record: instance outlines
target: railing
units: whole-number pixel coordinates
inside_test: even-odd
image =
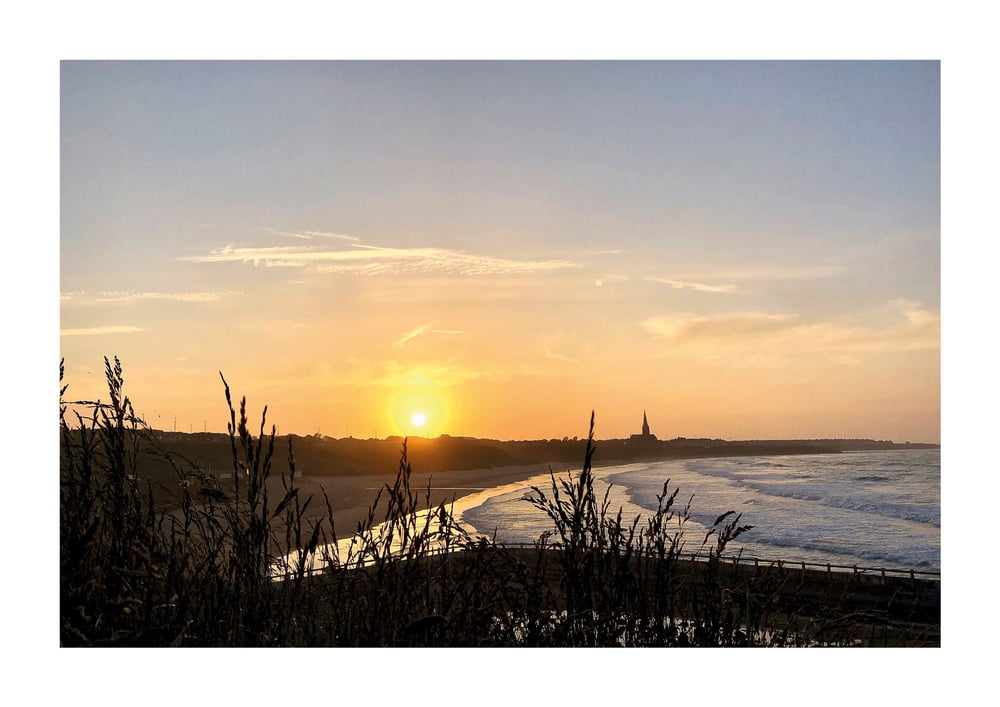
[[[828,563],[767,559],[740,555],[732,556],[723,554],[718,560],[734,567],[751,565],[756,569],[765,568],[815,570],[828,572],[851,573],[857,575],[896,576],[940,581],[940,571],[894,568],[875,566],[843,565]],[[707,554],[694,552],[688,553],[680,552],[674,555],[675,559],[706,562],[710,559]],[[537,545],[533,543],[497,543],[509,549],[538,549]],[[560,550],[558,546],[547,545],[546,549]]]
[[[897,577],[930,581],[940,581],[940,571],[934,570],[905,569],[876,566],[843,565],[827,563],[767,559],[740,555],[730,556],[725,554],[717,559],[735,569],[752,566],[756,572],[762,569],[817,571],[841,575],[852,573],[856,576],[879,577],[883,579],[890,577]],[[680,552],[671,556],[676,559],[685,561],[706,562],[711,558],[706,554],[695,552],[687,553]],[[535,550],[544,548],[534,543],[504,543],[498,542],[496,546],[508,549],[527,550]],[[428,547],[423,550],[422,556],[438,555],[462,550],[464,548],[454,546],[449,549]],[[306,569],[306,575],[323,572],[326,567]],[[561,547],[557,545],[545,545],[544,549],[559,551]],[[357,560],[353,560],[349,565],[357,567]],[[295,574],[294,568],[290,568],[288,573]],[[372,562],[363,562],[360,566],[366,566]],[[646,551],[646,555],[652,555],[653,551]]]

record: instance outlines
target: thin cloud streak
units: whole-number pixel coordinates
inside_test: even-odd
[[[573,348],[574,344],[569,334],[561,328],[547,333],[539,335],[537,339],[545,359],[571,364],[578,364],[577,359],[561,352],[568,347]]]
[[[402,345],[411,340],[427,332],[432,325],[430,324],[426,324],[415,329],[401,336],[395,343],[397,346]]]
[[[546,346],[542,348],[544,356],[548,359],[576,365],[577,360],[569,356],[553,350],[550,347]]]
[[[232,296],[242,296],[242,292],[225,291],[221,292],[139,292],[117,291],[102,291],[92,295],[81,291],[60,294],[60,300],[65,303],[95,303],[126,302],[146,300],[158,300],[197,303],[204,303],[217,302],[224,298]]]
[[[822,279],[836,277],[845,273],[847,268],[838,265],[822,266],[786,266],[765,265],[746,267],[707,267],[703,266],[687,268],[681,266],[677,268],[676,277],[681,281],[725,280],[723,281],[796,280]]]
[[[797,321],[799,316],[790,314],[772,314],[761,312],[736,312],[705,316],[692,316],[683,314],[652,317],[641,322],[642,326],[655,336],[677,342],[708,339],[715,339],[747,336],[792,327]]]
[[[243,295],[238,292],[224,291],[226,292],[178,292],[174,293],[164,292],[102,292],[97,294],[94,301],[99,302],[112,302],[146,300],[162,300],[197,303],[217,302],[226,297]]]
[[[669,285],[675,289],[689,289],[702,292],[725,293],[731,293],[736,291],[737,287],[731,284],[717,285],[713,285],[697,282],[675,280],[655,277],[646,277],[646,281],[661,283]]]
[[[143,328],[132,326],[105,326],[101,327],[78,328],[60,329],[60,336],[88,336],[137,333],[145,330]]]
[[[183,257],[178,260],[200,263],[223,262],[237,262],[254,265],[299,267],[316,266],[327,272],[355,272],[365,274],[412,271],[423,272],[440,271],[465,275],[504,275],[537,273],[580,266],[567,260],[512,260],[436,248],[391,248],[353,243],[350,250],[325,250],[305,246],[237,247],[230,245],[211,251],[208,255]]]
[[[400,346],[422,335],[427,334],[458,335],[464,334],[464,331],[456,330],[432,329],[433,323],[428,323],[409,332],[400,337],[394,344]]]

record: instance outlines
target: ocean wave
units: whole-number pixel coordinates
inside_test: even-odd
[[[690,501],[690,519],[686,535],[689,543],[698,543],[719,514],[733,509],[743,513],[740,523],[756,527],[738,539],[745,543],[731,545],[759,557],[846,565],[880,563],[898,568],[940,567],[940,475],[933,456],[907,451],[906,468],[890,468],[885,462],[893,460],[893,452],[858,453],[781,458],[666,460],[595,469],[595,489],[601,497],[609,484],[613,513],[622,507],[624,518],[654,514],[665,481],[670,480],[668,494],[679,488],[674,510],[679,513]],[[551,521],[524,498],[530,492],[527,484],[499,495],[494,489],[486,500],[465,511],[465,519],[484,532],[499,529],[499,539],[510,542],[532,542],[551,527]],[[547,495],[550,482],[547,476],[538,484]],[[762,462],[783,465],[766,467]]]

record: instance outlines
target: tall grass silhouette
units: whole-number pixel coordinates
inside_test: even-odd
[[[220,375],[228,412],[232,483],[226,484],[194,462],[173,453],[137,414],[127,394],[120,361],[104,359],[108,400],[68,402],[60,364],[60,644],[66,646],[617,646],[938,645],[939,625],[922,614],[921,593],[899,589],[859,611],[854,604],[860,586],[847,581],[825,583],[778,567],[740,573],[724,556],[728,544],[752,528],[731,510],[721,514],[703,536],[689,543],[690,505],[677,506],[679,490],[666,481],[651,517],[627,519],[593,488],[594,418],[592,414],[580,472],[560,478],[550,471],[550,487],[533,489],[529,502],[552,523],[532,547],[509,548],[490,537],[472,536],[456,521],[450,503],[433,504],[430,485],[424,492],[411,487],[412,470],[404,440],[395,479],[378,492],[364,521],[339,538],[331,499],[304,498],[296,482],[294,449],[278,454],[274,425],[268,431],[266,406],[255,434],[250,431],[245,397],[235,406],[227,381]],[[139,478],[145,461],[168,465],[174,481],[161,485]],[[319,515],[308,511],[315,503],[326,507]]]

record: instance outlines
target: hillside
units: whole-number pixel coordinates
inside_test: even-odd
[[[432,439],[416,437],[407,439],[408,455],[415,470],[428,473],[521,465],[581,464],[585,442],[571,439],[554,440],[504,441],[443,435]],[[735,441],[680,438],[668,441],[611,439],[596,442],[595,463],[604,464],[642,459],[761,455],[834,453],[886,449],[921,449],[938,447],[930,444],[898,444],[887,441],[855,439],[783,440],[753,440]],[[404,438],[371,439],[335,438],[317,436],[284,435],[275,438],[276,469],[287,470],[289,441],[292,447],[296,470],[308,476],[331,476],[394,473],[399,461]],[[158,441],[186,468],[190,465],[217,476],[233,472],[229,435],[218,433],[183,433],[154,431]],[[160,456],[143,455],[139,473],[150,478],[167,480],[175,473]]]

